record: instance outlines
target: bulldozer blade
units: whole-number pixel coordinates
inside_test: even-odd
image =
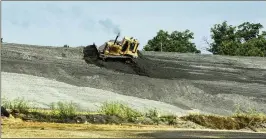
[[[89,45],[87,46],[83,49],[84,59],[87,63],[94,64],[98,61],[99,57],[98,49],[97,49],[96,45]]]

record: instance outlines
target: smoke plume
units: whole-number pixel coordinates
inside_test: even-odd
[[[119,32],[121,35],[121,31],[119,25],[116,24],[111,21],[113,20],[107,19],[103,20],[99,20],[99,24],[104,27],[104,31],[106,31],[108,33],[112,33],[117,35]]]

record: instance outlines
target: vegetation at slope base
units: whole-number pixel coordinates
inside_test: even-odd
[[[23,99],[20,98],[10,101],[2,98],[3,106],[10,110],[11,113],[14,117],[21,118],[26,121],[48,122],[65,123],[75,123],[80,122],[80,123],[103,124],[114,124],[118,125],[123,124],[164,125],[173,126],[177,128],[201,128],[217,129],[236,130],[248,128],[253,129],[251,130],[256,131],[256,128],[266,128],[266,115],[251,109],[246,111],[237,107],[235,115],[229,116],[209,115],[197,114],[190,114],[186,116],[168,115],[163,115],[159,113],[156,109],[147,111],[146,113],[140,112],[124,104],[117,102],[107,102],[102,105],[97,112],[79,112],[77,105],[67,102],[60,102],[51,104],[51,108],[48,110],[40,109],[31,107],[30,104]]]

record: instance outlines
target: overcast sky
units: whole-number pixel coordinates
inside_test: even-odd
[[[72,46],[76,46],[92,44],[94,41],[97,45],[101,45],[106,40],[114,39],[117,32],[121,31],[121,35],[132,36],[138,39],[141,43],[141,47],[146,44],[148,40],[153,38],[160,29],[166,30],[170,32],[175,30],[182,31],[188,29],[195,33],[193,42],[196,43],[198,49],[205,53],[206,45],[202,39],[206,37],[210,38],[210,28],[217,23],[221,23],[226,19],[230,25],[237,25],[246,21],[260,23],[266,28],[266,2],[262,2],[256,1],[252,2],[242,1],[237,2],[203,1],[196,2],[194,1],[187,2],[177,1],[159,1],[142,2],[138,1],[132,2],[126,1],[122,2],[118,1],[109,2],[105,1],[98,2],[88,1],[59,1],[55,2],[49,1],[41,2],[33,1],[21,2],[15,1],[11,2],[5,1],[2,4],[2,36],[5,42],[57,46],[62,46],[65,44]]]

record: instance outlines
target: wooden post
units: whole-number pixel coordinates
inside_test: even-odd
[[[161,43],[161,53],[162,51],[162,41]]]

